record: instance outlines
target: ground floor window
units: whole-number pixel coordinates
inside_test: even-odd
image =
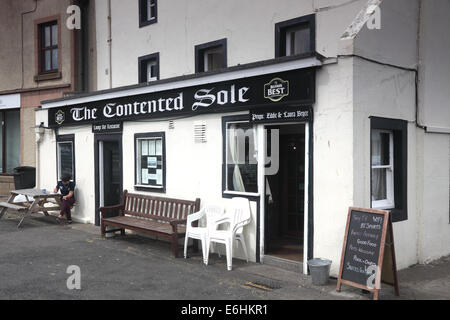
[[[135,183],[137,188],[154,189],[164,191],[165,187],[165,175],[166,171],[165,164],[165,132],[160,132],[158,133],[153,133],[135,134],[135,141],[136,177]]]
[[[75,167],[74,144],[74,135],[61,135],[63,136],[58,136],[57,141],[57,175],[58,179],[65,175],[69,175],[72,177],[72,181],[75,181]]]
[[[258,165],[257,161],[256,144],[256,128],[246,120],[237,120],[241,118],[224,118],[224,134],[223,139],[225,148],[224,153],[224,192],[258,193],[257,176],[257,169]]]
[[[0,135],[0,173],[12,172],[14,168],[20,165],[20,109],[10,110],[0,111],[0,122],[1,126]]]
[[[407,220],[407,121],[374,117],[371,117],[371,124],[371,204],[373,208],[391,210],[393,222]]]
[[[374,129],[371,135],[371,140],[372,174],[371,188],[372,192],[372,207],[379,209],[389,209],[395,207],[394,190],[394,169],[393,156],[394,152],[393,137],[393,132],[391,131]]]

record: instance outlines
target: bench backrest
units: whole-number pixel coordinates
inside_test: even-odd
[[[144,195],[129,193],[125,190],[123,200],[124,209],[123,213],[126,215],[130,215],[145,218],[165,221],[178,220],[186,220],[188,214],[189,214],[199,211],[200,207],[200,198],[193,201]]]

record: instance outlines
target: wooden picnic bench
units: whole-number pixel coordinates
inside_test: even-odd
[[[22,217],[17,227],[20,228],[25,218],[26,217],[34,213],[42,213],[47,216],[49,215],[49,211],[58,211],[61,209],[60,200],[60,195],[52,193],[49,194],[40,189],[25,189],[21,190],[14,190],[10,191],[10,195],[7,202],[0,202],[0,220],[8,210],[15,211],[22,215]],[[19,195],[23,195],[27,201],[24,202],[14,202],[14,199]],[[45,204],[52,204],[53,206],[49,207]]]
[[[151,196],[147,195],[129,193],[126,189],[123,194],[122,203],[118,205],[99,208],[101,216],[101,232],[102,236],[110,232],[121,231],[121,235],[125,235],[125,229],[131,230],[161,237],[171,240],[172,246],[172,252],[176,258],[178,255],[178,239],[185,236],[187,216],[200,210],[200,198],[192,201]],[[106,212],[119,210],[119,215],[114,217],[106,217]],[[113,226],[120,229],[106,230],[106,226]],[[198,245],[195,243],[194,248]]]

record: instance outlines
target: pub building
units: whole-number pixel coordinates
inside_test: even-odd
[[[283,265],[307,274],[307,260],[318,257],[332,260],[331,275],[337,277],[349,206],[391,210],[398,269],[437,258],[450,252],[448,173],[449,165],[448,113],[440,102],[449,90],[441,90],[428,80],[438,75],[445,84],[448,74],[431,52],[419,60],[428,67],[416,70],[418,46],[427,47],[427,36],[417,41],[417,28],[402,29],[404,19],[417,26],[421,23],[431,27],[432,15],[416,21],[417,8],[408,1],[382,2],[384,27],[375,31],[360,26],[350,40],[339,38],[359,10],[340,10],[311,15],[307,7],[300,9],[307,15],[291,19],[292,12],[282,12],[286,20],[275,23],[275,31],[283,33],[293,23],[309,21],[310,43],[304,53],[289,55],[278,50],[273,58],[257,59],[258,55],[242,64],[235,64],[237,53],[231,66],[225,64],[210,71],[202,70],[191,73],[177,70],[192,56],[182,57],[180,64],[172,54],[177,50],[165,50],[157,39],[152,45],[161,50],[161,70],[168,70],[168,62],[175,65],[161,80],[151,67],[148,80],[132,86],[135,71],[128,72],[128,64],[116,59],[115,87],[79,94],[42,102],[42,107],[36,111],[36,127],[46,128],[39,135],[37,150],[37,187],[51,189],[62,173],[71,173],[76,184],[77,204],[72,215],[75,221],[100,225],[98,207],[120,203],[122,191],[189,200],[201,198],[201,205],[216,203],[229,204],[232,197],[247,197],[251,204],[251,223],[243,229],[250,261]],[[133,35],[144,43],[146,33],[135,32],[136,26],[129,24],[121,32]],[[120,40],[126,42],[121,34],[116,34],[114,48],[117,57],[125,57]],[[136,8],[117,2],[120,12],[131,15]],[[235,245],[234,258],[244,259],[241,246]],[[176,14],[160,3],[161,14]],[[108,83],[101,71],[98,75],[100,84]],[[273,34],[266,34],[268,40],[273,48]],[[99,27],[98,37],[107,40]],[[285,42],[282,38],[276,38],[275,45]],[[234,33],[228,41],[238,41]],[[225,53],[233,47],[224,45]],[[199,52],[207,47],[196,46]],[[165,22],[162,18],[154,26]],[[330,27],[340,25],[337,31]]]
[[[98,207],[117,204],[124,190],[184,199],[200,198],[202,203],[225,203],[228,198],[243,196],[251,199],[252,221],[244,232],[250,247],[251,261],[261,261],[260,245],[266,236],[282,249],[287,240],[277,239],[279,230],[290,236],[289,240],[297,249],[294,254],[297,262],[304,261],[303,254],[307,256],[308,218],[312,209],[306,200],[312,192],[309,173],[312,156],[311,147],[312,111],[315,100],[315,84],[316,68],[322,66],[321,57],[314,54],[301,57],[277,59],[229,68],[223,72],[207,75],[195,75],[159,81],[148,85],[140,85],[43,102],[43,110],[37,113],[38,125],[52,130],[46,130],[39,148],[42,157],[53,149],[57,150],[55,159],[46,156],[39,171],[41,186],[49,184],[65,171],[73,174],[77,187],[77,204],[73,215],[73,219],[100,225]],[[264,219],[274,223],[273,230],[269,229],[263,234]],[[277,253],[277,245],[270,249]],[[242,253],[238,248],[237,257]]]

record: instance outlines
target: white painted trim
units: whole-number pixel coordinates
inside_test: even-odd
[[[431,127],[427,126],[426,128],[426,132],[429,133],[439,133],[450,134],[450,128],[438,127]]]
[[[170,90],[201,85],[218,82],[233,80],[242,78],[251,77],[267,74],[311,67],[323,65],[317,58],[313,57],[304,59],[296,60],[265,66],[242,70],[228,72],[202,77],[192,79],[182,80],[166,83],[156,84],[154,85],[107,93],[84,97],[75,98],[61,101],[51,101],[42,104],[42,109],[47,109],[86,103],[96,101],[112,99],[129,96],[159,92]]]
[[[304,166],[305,170],[304,169],[305,174],[304,181],[304,232],[303,239],[304,237],[303,246],[303,272],[306,276],[308,273],[308,267],[307,263],[308,257],[308,244],[309,246],[308,237],[308,222],[309,222],[308,218],[309,210],[308,212],[309,204],[309,173],[309,165],[310,167],[309,158],[310,151],[309,146],[309,141],[310,137],[309,132],[309,123],[305,123],[305,162]]]
[[[10,94],[8,95],[0,95],[0,110],[18,109],[21,105],[21,95],[19,94]]]
[[[260,252],[260,263],[264,263],[265,248],[264,246],[265,240],[264,236],[265,220],[265,196],[266,178],[265,173],[266,147],[266,136],[267,132],[264,125],[258,125],[257,128],[258,163],[258,188],[260,196],[260,211],[256,214],[259,214],[260,218],[260,226],[259,230],[260,238],[259,248]]]

